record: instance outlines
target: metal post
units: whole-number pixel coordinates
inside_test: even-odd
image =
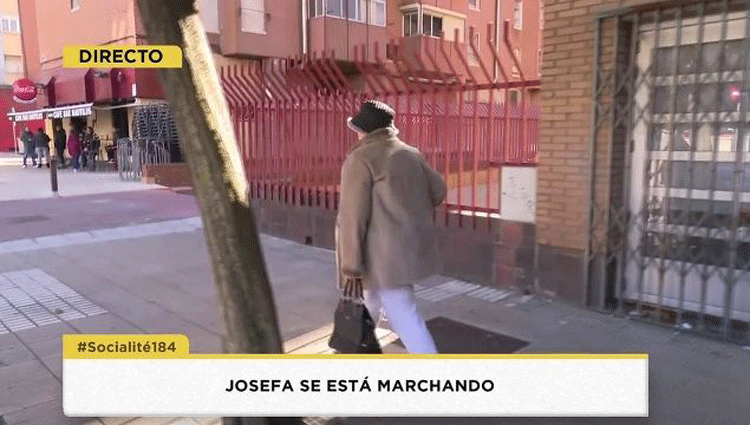
[[[50,169],[51,187],[53,196],[58,196],[58,185],[57,172],[58,160],[56,156],[52,156],[50,160]]]

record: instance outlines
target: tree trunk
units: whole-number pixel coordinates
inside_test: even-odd
[[[192,176],[197,201],[201,208],[205,234],[221,304],[226,331],[224,350],[228,353],[282,353],[282,342],[278,326],[273,296],[266,269],[253,212],[249,202],[244,168],[213,58],[202,23],[192,0],[138,0],[141,17],[150,43],[160,45],[178,45],[183,49],[184,61],[182,69],[159,69],[159,76],[176,121],[181,147]],[[302,424],[298,418],[224,418],[224,425],[275,424]]]

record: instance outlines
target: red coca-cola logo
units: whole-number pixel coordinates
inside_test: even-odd
[[[15,81],[13,84],[13,97],[16,102],[23,103],[31,103],[36,99],[37,95],[37,88],[35,84],[30,80],[25,78]]]

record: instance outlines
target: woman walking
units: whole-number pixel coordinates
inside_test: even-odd
[[[386,104],[376,101],[367,101],[362,106],[358,114],[348,120],[348,126],[358,134],[359,142],[348,154],[342,167],[340,201],[336,227],[336,248],[341,288],[360,278],[364,287],[364,303],[376,323],[382,309],[409,353],[437,353],[435,344],[416,305],[413,286],[415,282],[439,273],[441,268],[433,220],[434,208],[443,202],[447,188],[440,174],[432,169],[418,150],[398,139],[398,131],[393,124],[395,112]]]
[[[66,168],[65,160],[66,136],[64,129],[61,125],[57,125],[53,135],[55,149],[59,165],[59,168]]]
[[[26,125],[20,137],[24,147],[23,165],[21,166],[26,169],[27,165],[27,159],[30,158],[32,159],[32,165],[35,167],[37,164],[36,160],[37,156],[36,153],[36,149],[34,141],[34,136],[29,127]]]
[[[69,154],[71,158],[70,166],[76,173],[79,169],[79,163],[81,152],[81,142],[79,138],[75,128],[72,128],[69,134],[67,145]]]

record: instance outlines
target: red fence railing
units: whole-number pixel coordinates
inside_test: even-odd
[[[396,125],[403,140],[419,149],[433,166],[444,174],[449,190],[446,202],[446,220],[450,213],[468,214],[474,216],[498,213],[500,197],[499,174],[501,165],[536,165],[540,109],[527,100],[529,88],[538,88],[539,80],[526,80],[522,74],[515,78],[509,78],[492,37],[486,37],[494,59],[491,64],[484,63],[473,44],[475,64],[469,64],[465,54],[466,46],[451,42],[441,42],[441,59],[427,48],[422,55],[412,52],[412,58],[400,57],[386,61],[381,59],[380,46],[373,45],[374,54],[365,55],[365,47],[355,49],[355,64],[341,65],[328,55],[278,59],[251,65],[226,67],[221,70],[222,81],[253,197],[279,200],[290,204],[337,208],[341,166],[347,152],[356,142],[356,135],[346,127],[346,119],[355,114],[363,100],[374,98],[390,104],[397,111]],[[513,62],[519,65],[506,35],[506,48]],[[512,91],[517,91],[518,102],[511,104]],[[456,57],[463,66],[462,73],[457,70]],[[406,50],[391,48],[390,52],[402,52]],[[374,61],[359,60],[374,56]]]

